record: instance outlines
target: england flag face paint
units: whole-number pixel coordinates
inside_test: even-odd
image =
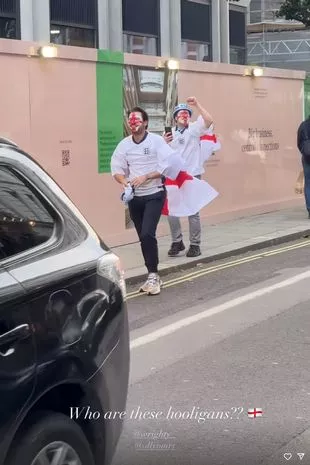
[[[137,112],[130,113],[128,123],[128,124],[132,132],[133,133],[137,133],[139,130],[143,125],[143,119],[141,113]]]
[[[177,123],[181,124],[185,126],[188,126],[190,117],[189,112],[185,110],[182,110],[178,112],[177,117]]]

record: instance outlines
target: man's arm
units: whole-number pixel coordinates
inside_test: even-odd
[[[115,149],[111,158],[111,172],[114,179],[120,184],[125,187],[129,184],[126,178],[126,175],[128,175],[128,166],[126,160],[125,154],[122,149],[122,142],[118,144],[118,145]]]
[[[196,98],[197,97],[190,97],[187,99],[187,103],[191,106],[192,106],[196,107],[199,113],[203,119],[205,124],[206,128],[209,128],[213,122],[213,118],[205,108],[200,104]]]
[[[128,185],[128,181],[127,181],[125,176],[121,174],[114,174],[113,177],[117,182],[125,187]]]
[[[304,139],[304,125],[303,123],[299,126],[297,134],[297,146],[300,152],[302,152],[302,146]]]
[[[149,180],[154,179],[161,178],[162,174],[157,171],[156,171],[143,175],[139,176],[135,178],[131,181],[131,185],[136,188],[144,184]]]

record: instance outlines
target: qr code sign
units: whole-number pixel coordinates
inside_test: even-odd
[[[66,166],[70,164],[70,150],[62,150],[62,166]]]

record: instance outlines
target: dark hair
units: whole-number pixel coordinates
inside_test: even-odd
[[[130,114],[134,112],[138,112],[142,114],[142,118],[144,122],[149,122],[149,117],[146,111],[140,107],[136,106],[129,111],[128,112],[127,116],[129,117]],[[148,125],[145,127],[148,128]]]

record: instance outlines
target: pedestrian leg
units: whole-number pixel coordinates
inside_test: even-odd
[[[170,248],[167,254],[171,257],[177,256],[181,251],[185,250],[185,247],[183,241],[183,237],[180,219],[179,217],[169,216],[168,217],[168,221],[170,229],[172,239],[172,243]]]
[[[150,295],[155,295],[160,293],[161,280],[158,275],[158,266],[159,262],[158,245],[156,233],[162,210],[166,196],[166,191],[162,191],[157,194],[150,195],[146,201],[142,225],[141,236],[141,245],[145,261],[145,264],[149,272],[148,283],[146,287],[140,290],[148,293]]]
[[[196,214],[189,216],[188,220],[189,222],[189,232],[190,246],[187,253],[187,257],[196,257],[201,255],[200,245],[201,243],[201,227],[200,214],[198,211]]]
[[[139,238],[142,254],[144,257],[144,251],[142,246],[141,237],[143,219],[145,208],[145,202],[143,197],[134,197],[129,203],[128,205],[130,217],[134,224],[137,234]],[[148,278],[146,281],[139,289],[140,292],[144,292],[148,289],[149,285]],[[145,256],[144,261],[145,263]]]
[[[189,216],[188,220],[189,222],[189,234],[190,246],[187,252],[187,257],[196,257],[201,255],[200,245],[201,243],[201,225],[200,214],[198,211],[196,214]],[[198,179],[201,179],[201,175],[194,176]]]
[[[128,206],[130,217],[133,222],[138,236],[140,241],[144,211],[145,207],[145,205],[142,197],[135,197],[129,202]]]
[[[304,192],[306,207],[308,211],[308,215],[310,219],[310,164],[305,161],[304,156],[302,160],[304,175],[304,180],[305,178],[304,187]]]

